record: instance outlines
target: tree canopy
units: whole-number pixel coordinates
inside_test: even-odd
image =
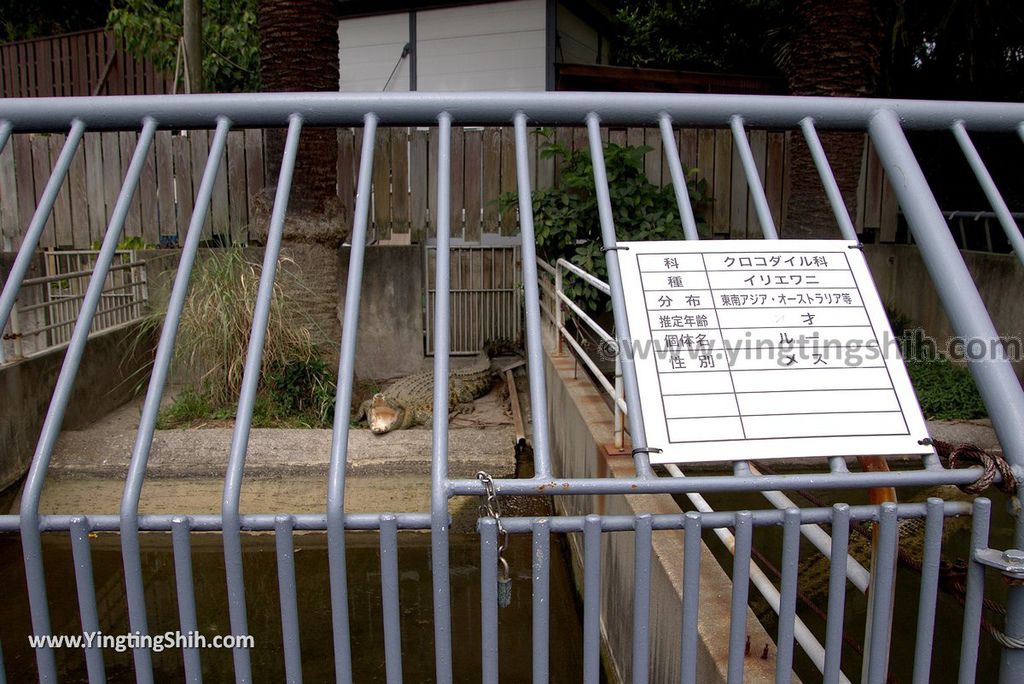
[[[259,89],[259,40],[257,31],[256,0],[203,0],[203,79],[208,91],[223,92],[255,91]],[[124,38],[128,47],[134,54],[151,60],[160,69],[173,73],[178,55],[178,43],[182,33],[182,0],[115,0],[109,13],[108,24],[116,33]]]

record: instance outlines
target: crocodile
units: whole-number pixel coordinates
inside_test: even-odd
[[[390,384],[361,405],[355,419],[360,420],[365,417],[373,434],[382,434],[398,429],[404,429],[431,422],[433,414],[433,371],[426,371],[401,378]],[[468,366],[452,370],[448,374],[448,415],[473,411],[473,400],[485,394],[491,386],[493,374],[490,355],[485,350]]]

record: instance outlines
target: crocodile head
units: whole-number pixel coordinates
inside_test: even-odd
[[[383,434],[400,427],[403,421],[405,409],[391,399],[379,393],[374,395],[367,410],[367,419],[369,427],[374,434]]]

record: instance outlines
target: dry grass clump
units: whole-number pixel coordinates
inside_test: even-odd
[[[240,392],[262,268],[261,264],[249,258],[241,248],[212,251],[201,256],[194,267],[189,290],[180,320],[174,359],[176,375],[180,378],[191,378],[197,392],[213,406],[223,406],[237,401]],[[314,324],[304,314],[304,305],[294,297],[303,290],[292,270],[290,260],[281,258],[278,263],[262,360],[261,379],[266,378],[272,369],[282,368],[297,362],[303,363],[319,357],[310,329]],[[152,330],[161,327],[167,310],[168,288],[161,288],[164,296],[153,305],[144,326]]]

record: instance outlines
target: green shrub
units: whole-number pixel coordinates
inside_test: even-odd
[[[545,141],[540,150],[542,158],[561,157],[560,178],[557,186],[534,191],[532,199],[538,256],[550,262],[564,258],[602,279],[607,277],[604,254],[600,251],[602,244],[592,162],[588,149],[570,150],[563,145],[551,141],[547,130],[537,131]],[[645,146],[624,146],[610,143],[605,146],[604,155],[614,222],[619,240],[657,240],[682,239],[683,231],[672,186],[660,188],[649,181],[643,172],[643,158],[652,148]],[[690,198],[701,233],[707,229],[704,215],[711,201],[707,194],[707,181],[698,178],[698,170],[683,167]],[[607,298],[569,274],[563,283],[566,294],[592,312],[607,307]],[[502,194],[498,201],[502,210],[517,206],[517,192]]]

